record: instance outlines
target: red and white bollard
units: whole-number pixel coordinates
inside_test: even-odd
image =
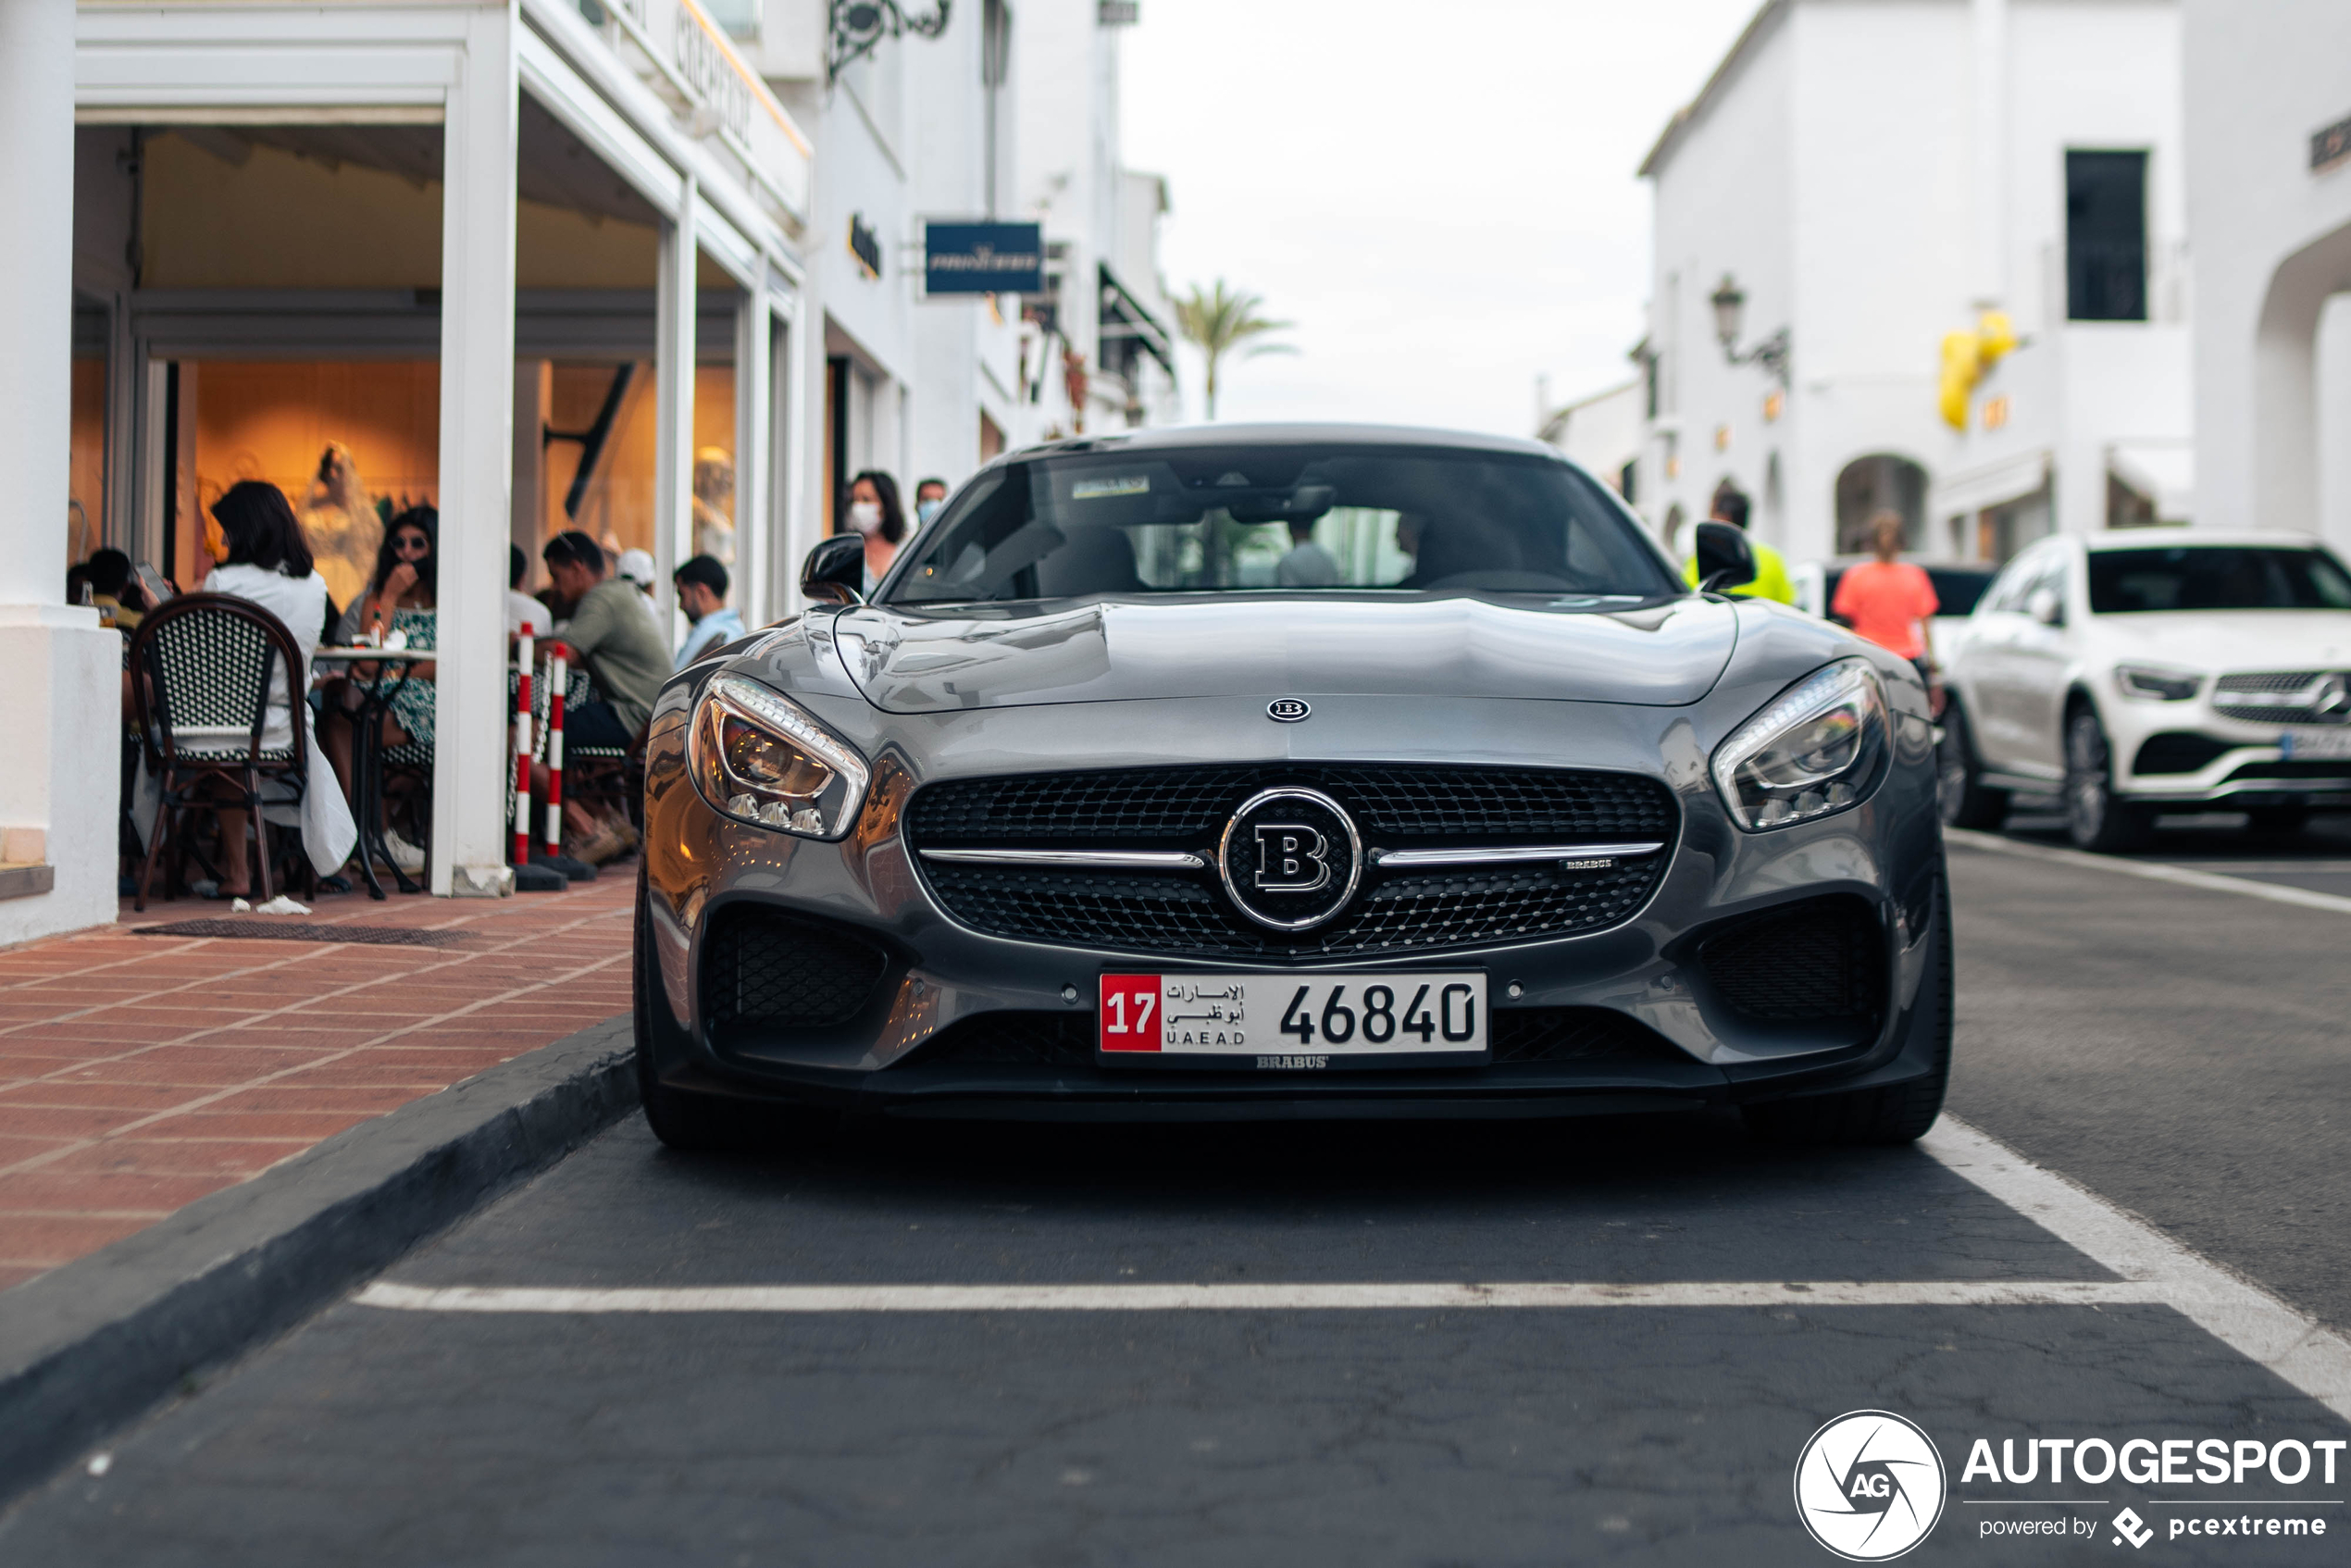
[[[546,767],[548,779],[546,796],[544,832],[545,853],[551,858],[562,855],[561,836],[565,700],[567,681],[567,648],[560,641],[549,643],[549,683],[550,713],[548,723]]]
[[[517,653],[519,674],[514,725],[515,769],[513,805],[513,865],[525,866],[529,863],[530,785],[532,753],[532,683],[534,666],[533,638],[527,629],[519,635]]]

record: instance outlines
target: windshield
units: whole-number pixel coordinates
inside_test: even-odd
[[[1339,445],[1293,445],[1045,456],[984,473],[882,595],[897,604],[962,603],[1118,594],[1392,591],[1536,593],[1613,607],[1686,592],[1621,510],[1591,481],[1566,465],[1535,456]]]
[[[2090,606],[2094,614],[2267,609],[2351,609],[2351,578],[2330,554],[2316,548],[2271,547],[2183,547],[2091,552],[2088,558]]]

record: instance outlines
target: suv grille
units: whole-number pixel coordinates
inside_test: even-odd
[[[1687,1063],[1688,1055],[1629,1015],[1605,1008],[1501,1008],[1490,1014],[1493,1064],[1554,1064],[1610,1057],[1631,1057]],[[907,1061],[914,1066],[959,1066],[1091,1067],[1095,1062],[1095,1014],[1011,1011],[982,1014],[952,1024]]]
[[[835,927],[799,919],[755,907],[723,908],[715,917],[703,959],[703,1003],[711,1026],[745,1026],[774,1029],[802,1029],[833,1027],[847,1023],[860,1013],[888,967],[889,956],[880,947]]]
[[[1730,921],[1705,937],[1698,947],[1698,960],[1719,997],[1735,1012],[1757,1023],[1854,1024],[1872,1032],[1883,1018],[1888,979],[1885,940],[1880,921],[1865,901],[1843,895],[1800,902]]]
[[[2216,681],[2213,702],[2215,714],[2251,723],[2295,725],[2341,725],[2351,720],[2351,715],[2340,710],[2326,711],[2316,705],[2329,694],[2328,688],[2319,685],[2334,673],[2324,669],[2225,675]]]
[[[1560,770],[1310,766],[1156,769],[948,781],[917,790],[908,805],[905,833],[910,849],[1022,845],[1177,848],[1200,852],[1212,868],[1191,873],[1082,871],[915,861],[936,898],[961,922],[993,936],[1111,951],[1275,960],[1413,952],[1545,939],[1596,930],[1624,921],[1647,901],[1663,873],[1669,852],[1595,871],[1566,872],[1544,864],[1485,870],[1457,867],[1384,873],[1367,865],[1357,898],[1327,925],[1293,936],[1259,928],[1232,910],[1213,869],[1216,839],[1232,811],[1255,790],[1283,783],[1322,789],[1350,809],[1370,849],[1620,840],[1673,842],[1678,808],[1663,783],[1638,776]]]

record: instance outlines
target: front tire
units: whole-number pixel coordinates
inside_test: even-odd
[[[1920,1004],[1933,1006],[1933,1065],[1922,1077],[1888,1087],[1805,1097],[1742,1108],[1742,1116],[1752,1134],[1773,1141],[1819,1145],[1881,1146],[1909,1144],[1923,1135],[1937,1120],[1947,1093],[1954,1027],[1954,961],[1947,881],[1938,874],[1934,902],[1936,927],[1930,971],[1920,987]]]
[[[2142,848],[2152,836],[2155,816],[2152,808],[2119,798],[2114,792],[2112,761],[2109,747],[2095,711],[2086,705],[2074,708],[2067,722],[2064,794],[2069,838],[2078,849],[2104,854]]]
[[[1938,803],[1945,826],[1995,832],[2002,827],[2009,811],[2009,792],[1984,785],[1964,709],[1955,696],[1948,697],[1941,723],[1941,738],[1937,744]]]

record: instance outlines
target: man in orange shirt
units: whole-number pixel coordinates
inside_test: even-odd
[[[1924,568],[1897,560],[1904,530],[1901,516],[1889,510],[1874,515],[1871,523],[1875,561],[1848,567],[1841,577],[1831,608],[1832,616],[1862,636],[1912,661],[1931,689],[1936,684],[1929,662],[1924,622],[1937,612],[1939,602]]]

